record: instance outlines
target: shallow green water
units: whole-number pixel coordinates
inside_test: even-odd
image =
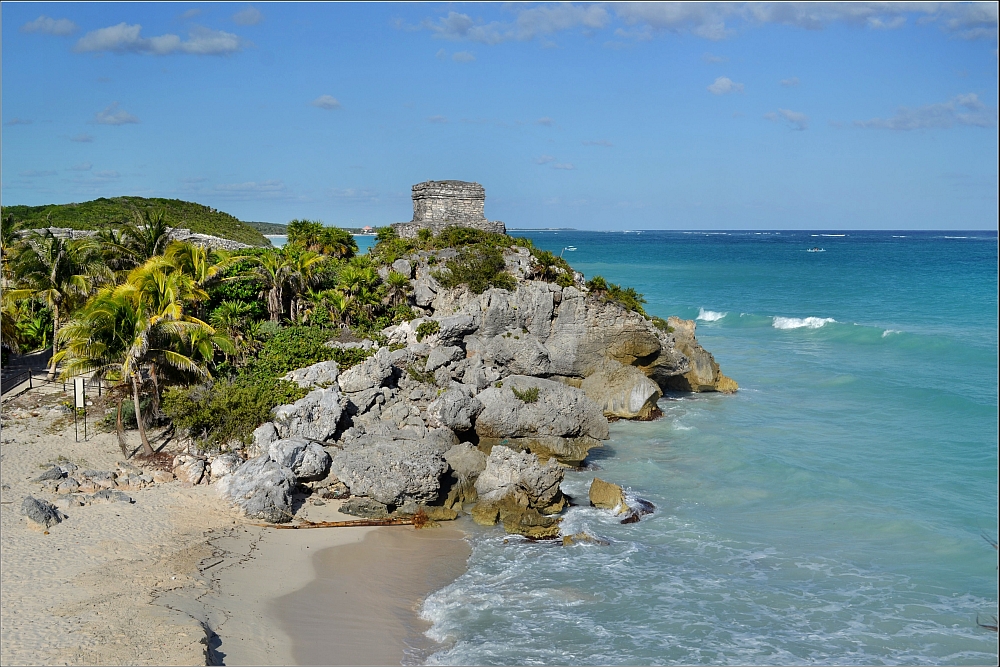
[[[422,614],[434,623],[429,635],[446,643],[429,661],[468,664],[803,664],[991,664],[997,660],[997,635],[976,627],[976,617],[997,614],[997,556],[980,534],[997,537],[997,234],[901,232],[818,236],[811,232],[706,234],[672,232],[614,233],[530,233],[537,246],[564,253],[576,269],[643,291],[650,314],[698,318],[698,338],[742,388],[737,395],[665,396],[662,419],[651,423],[615,423],[607,446],[590,457],[599,470],[568,473],[565,489],[582,500],[595,473],[658,505],[654,516],[624,527],[604,512],[576,506],[565,515],[564,532],[586,530],[611,541],[611,546],[557,546],[507,541],[495,529],[476,532],[468,573],[426,601]]]

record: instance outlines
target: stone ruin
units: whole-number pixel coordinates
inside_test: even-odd
[[[419,229],[429,229],[436,235],[448,226],[458,226],[469,227],[495,233],[506,234],[506,227],[502,221],[488,221],[484,214],[485,190],[479,183],[450,180],[444,181],[426,181],[412,186],[413,218],[410,222],[392,224],[400,238],[415,238]]]

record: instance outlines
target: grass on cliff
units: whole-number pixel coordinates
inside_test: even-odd
[[[147,211],[163,211],[168,225],[172,227],[187,228],[193,232],[211,235],[251,245],[269,247],[270,243],[258,230],[229,214],[200,204],[174,199],[130,197],[101,198],[83,203],[55,204],[36,206],[3,206],[2,211],[3,220],[12,215],[17,229],[31,229],[47,227],[62,227],[80,230],[94,230],[109,227],[117,227],[134,219],[135,215]]]

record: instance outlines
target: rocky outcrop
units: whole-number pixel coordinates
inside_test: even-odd
[[[330,465],[331,457],[321,445],[302,438],[290,438],[275,441],[269,444],[268,457],[281,466],[290,470],[298,481],[323,479],[326,475]]]
[[[472,512],[473,520],[483,525],[493,525],[500,521],[508,533],[515,533],[536,539],[553,538],[559,535],[558,519],[545,515],[557,513],[567,504],[559,486],[563,476],[563,469],[551,460],[543,467],[534,454],[518,452],[504,446],[495,446],[487,459],[485,468],[474,483],[479,498]]]
[[[47,529],[53,525],[61,522],[65,517],[55,506],[44,500],[38,499],[32,496],[26,496],[22,504],[21,512],[27,519],[30,525],[43,530]]]
[[[476,398],[470,395],[472,391],[458,387],[454,387],[447,390],[427,406],[427,422],[429,426],[444,426],[454,431],[461,432],[470,430],[476,418],[483,410],[483,404]]]
[[[327,387],[333,385],[337,380],[339,373],[339,367],[336,361],[331,360],[317,363],[307,367],[289,372],[282,379],[288,381],[293,382],[304,388],[323,387]]]
[[[591,485],[588,493],[590,505],[598,508],[611,510],[619,514],[628,511],[624,492],[621,486],[607,482],[595,477]]]
[[[399,506],[411,501],[421,503],[432,503],[438,500],[442,478],[448,470],[448,465],[435,442],[403,439],[395,440],[385,436],[375,437],[363,436],[349,443],[332,457],[331,472],[349,487],[353,495],[366,496],[387,506]]]
[[[270,459],[266,454],[244,463],[232,473],[224,477],[218,484],[217,491],[220,496],[241,508],[248,518],[274,523],[284,523],[293,519],[292,500],[292,491],[297,481],[291,470]]]
[[[476,419],[475,429],[481,445],[488,447],[499,443],[533,452],[543,459],[553,457],[565,463],[579,464],[585,457],[590,448],[600,446],[600,441],[609,438],[608,424],[601,408],[587,397],[582,390],[555,381],[525,376],[508,376],[502,380],[502,386],[488,388],[475,396],[484,408]]]
[[[340,375],[338,381],[341,390],[348,394],[361,392],[382,386],[393,374],[392,358],[389,349],[384,347],[363,362],[349,369]]]
[[[652,419],[660,414],[657,403],[662,394],[660,387],[636,367],[609,360],[582,381],[581,388],[589,399],[600,405],[605,415],[609,417],[644,420]]]
[[[303,398],[290,405],[283,405],[276,408],[273,413],[273,422],[277,435],[281,438],[290,438],[297,437],[320,441],[325,441],[336,433],[342,411],[341,398],[336,386],[324,389],[315,389]]]
[[[695,337],[696,323],[692,320],[684,320],[671,316],[667,321],[670,327],[673,328],[677,349],[690,360],[689,369],[686,373],[665,377],[664,382],[668,389],[697,392],[716,391],[731,393],[739,388],[735,381],[721,373],[719,366],[712,355],[699,344]]]

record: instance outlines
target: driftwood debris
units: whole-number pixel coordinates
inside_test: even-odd
[[[297,529],[318,528],[341,527],[380,526],[407,525],[414,525],[413,518],[388,518],[386,519],[365,519],[338,521],[315,522],[305,521],[295,524],[279,524],[259,523],[251,524],[256,526],[283,529]]]

